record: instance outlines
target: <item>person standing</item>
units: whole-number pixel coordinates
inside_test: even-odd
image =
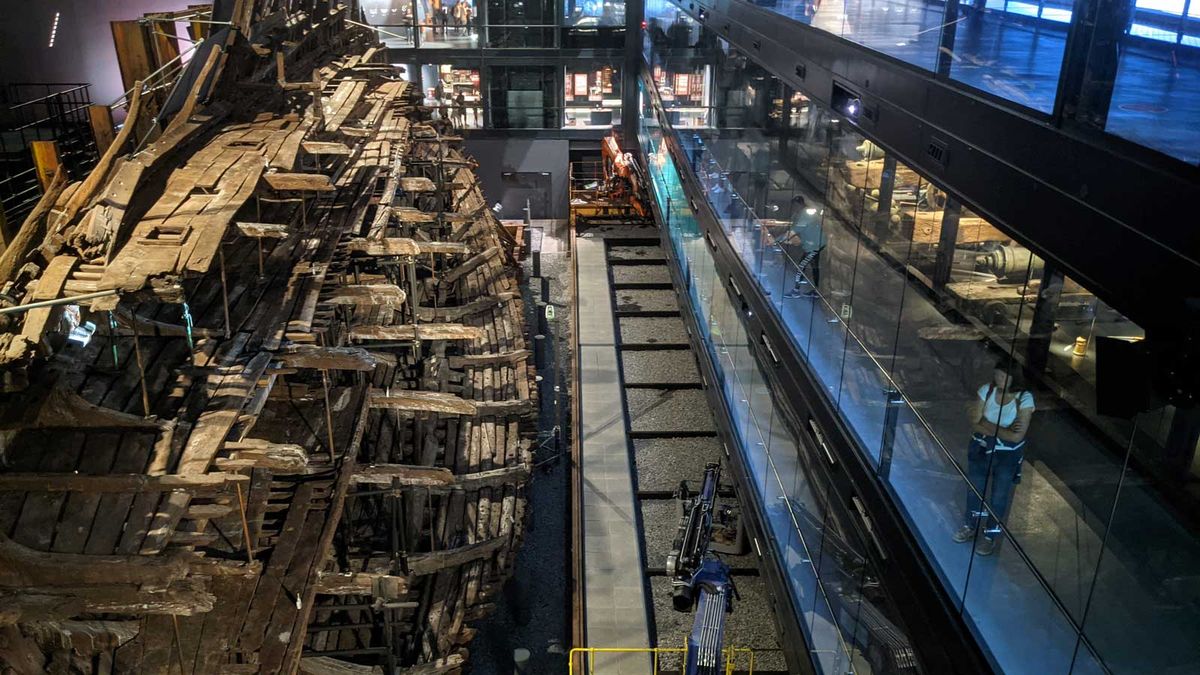
[[[821,220],[823,213],[814,207],[808,206],[803,196],[798,195],[793,198],[792,220],[787,237],[781,243],[796,267],[794,274],[792,289],[784,296],[789,298],[802,297],[816,297],[820,282],[821,267],[821,252],[828,245]],[[802,287],[810,282],[805,277],[806,269],[812,285],[806,290]]]
[[[1007,356],[995,362],[991,380],[979,387],[970,415],[973,426],[967,454],[967,476],[973,489],[968,489],[962,525],[953,536],[954,542],[963,543],[971,540],[978,530],[982,537],[975,549],[976,555],[989,556],[995,552],[1001,537],[1000,523],[1005,520],[1016,485],[1020,482],[1027,435],[1035,408],[1035,402],[1026,382],[1020,365]],[[986,496],[990,510],[983,509],[980,495]]]
[[[432,119],[436,121],[441,119],[440,108],[441,107],[440,102],[437,96],[437,90],[434,88],[429,88],[426,93],[426,97],[423,99],[422,104],[429,109]]]
[[[456,94],[454,100],[453,117],[455,126],[459,128],[465,128],[466,114],[466,101],[465,96],[461,91]]]

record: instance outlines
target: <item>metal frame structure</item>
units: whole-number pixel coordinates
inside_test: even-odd
[[[31,210],[43,193],[29,148],[31,141],[57,141],[60,161],[72,176],[83,176],[95,164],[99,156],[89,120],[88,109],[91,104],[90,85],[74,83],[15,83],[8,85],[6,113],[9,122],[0,134],[0,200],[4,214],[8,219],[19,223]]]

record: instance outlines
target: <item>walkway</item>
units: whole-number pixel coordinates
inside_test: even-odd
[[[579,382],[578,386],[582,484],[584,596],[587,647],[647,648],[652,644],[641,572],[642,560],[633,475],[623,406],[611,290],[606,259],[606,244],[602,238],[577,238],[576,242]],[[640,674],[651,671],[645,656],[630,656],[620,660],[606,659],[605,673]]]

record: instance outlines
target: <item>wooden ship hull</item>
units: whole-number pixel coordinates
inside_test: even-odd
[[[213,16],[233,25],[209,36],[175,87],[180,97],[140,110],[141,87],[130,96],[130,118],[91,175],[73,182],[60,172],[0,264],[0,671],[19,673],[441,673],[463,669],[475,622],[490,611],[521,539],[537,400],[513,241],[493,216],[452,130],[419,106],[420,94],[382,61],[371,31],[355,26],[345,7],[314,1],[230,0],[212,7]]]

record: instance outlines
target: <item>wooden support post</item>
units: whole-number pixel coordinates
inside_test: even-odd
[[[250,531],[247,518],[245,497],[243,493],[241,485],[237,483],[236,489],[239,505],[240,515],[243,532],[244,545],[245,545],[248,563],[252,565],[254,561],[253,543],[250,537]]]
[[[107,105],[93,104],[88,107],[88,118],[99,155],[103,155],[113,143],[115,139],[115,126],[112,116],[112,111]]]
[[[151,417],[150,407],[149,394],[146,379],[142,354],[140,347],[140,342],[136,320],[131,326],[136,362],[139,372],[139,378],[143,407],[145,417]]]
[[[415,326],[418,322],[417,318],[419,299],[416,293],[416,269],[414,257],[409,257],[407,263],[407,273],[409,289],[408,299],[409,299],[408,305],[410,309],[411,317],[411,323]]]
[[[172,614],[173,634],[173,639],[174,649],[177,659],[181,675],[185,675],[186,673],[183,657],[183,651],[181,641],[177,614]]]
[[[330,452],[330,461],[332,462],[336,460],[332,413],[329,392],[328,370],[322,369],[321,371],[323,390],[328,443]]]
[[[60,168],[60,159],[56,141],[32,141],[30,145],[37,177],[43,191],[48,189],[55,175]]]
[[[218,250],[222,295],[224,318],[224,335],[225,339],[229,339],[231,335],[231,324],[225,260],[223,249],[223,243],[218,245]]]

